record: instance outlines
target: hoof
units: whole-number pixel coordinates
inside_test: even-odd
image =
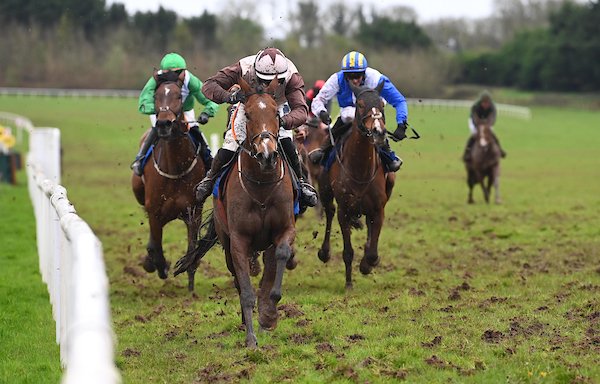
[[[170,263],[166,263],[163,269],[157,269],[159,278],[165,280],[163,279],[167,279],[168,275],[168,272],[170,268]]]
[[[251,333],[246,336],[246,340],[245,343],[247,348],[252,349],[256,349],[258,346],[257,339],[255,335]]]
[[[330,255],[329,252],[322,249],[321,248],[318,252],[318,257],[323,263],[327,263],[330,259]]]
[[[286,268],[289,270],[294,270],[297,266],[298,263],[295,257],[291,257],[286,263]]]
[[[353,289],[353,283],[351,282],[346,282],[345,287],[346,291],[352,291]]]
[[[143,261],[142,264],[144,270],[149,273],[152,273],[156,271],[156,267],[152,259],[149,255],[146,255],[146,256]]]
[[[372,272],[373,266],[368,263],[365,258],[363,258],[360,263],[360,267],[359,268],[361,273],[364,275],[370,274]]]

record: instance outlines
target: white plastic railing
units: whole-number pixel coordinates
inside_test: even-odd
[[[114,363],[114,348],[115,338],[112,329],[108,293],[108,283],[101,244],[86,222],[77,215],[74,206],[68,201],[66,189],[60,185],[60,131],[56,128],[34,128],[29,120],[20,116],[0,112],[0,117],[18,128],[25,128],[29,134],[29,152],[26,160],[29,193],[33,205],[36,222],[39,263],[42,279],[47,285],[56,326],[56,340],[60,347],[60,363],[65,369],[62,379],[63,384],[91,383],[96,384],[113,384],[121,382],[120,374]]]
[[[434,108],[469,108],[473,105],[473,101],[463,100],[435,99],[422,99],[410,98],[406,100],[410,105]],[[508,104],[496,103],[498,114],[505,114],[510,116],[527,120],[531,119],[532,115],[530,108],[526,107],[512,105]]]

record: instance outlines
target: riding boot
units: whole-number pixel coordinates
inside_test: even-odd
[[[332,140],[328,137],[324,142],[322,142],[320,147],[310,152],[308,156],[312,163],[317,164],[321,163],[323,159],[328,157],[327,155],[333,146]],[[337,119],[330,132],[334,142],[338,140],[351,126],[351,123],[342,123],[341,117]]]
[[[290,138],[282,138],[280,142],[286,157],[292,169],[297,176],[301,191],[301,195],[299,201],[301,206],[305,206],[314,207],[317,203],[317,193],[313,186],[304,179],[298,154],[294,144]]]
[[[501,156],[503,158],[505,158],[507,154],[506,153],[503,149],[499,142],[498,138],[493,131],[491,133],[493,138],[498,146],[500,150]]]
[[[466,162],[470,162],[471,158],[471,150],[475,142],[475,136],[473,135],[471,135],[468,140],[464,151],[463,157],[463,161]]]
[[[215,181],[221,172],[221,169],[233,159],[235,152],[222,148],[220,148],[212,162],[212,165],[206,174],[203,180],[201,180],[195,188],[196,190],[196,198],[199,203],[203,203],[211,193],[213,189]]]
[[[399,170],[403,163],[402,159],[397,156],[391,149],[388,139],[386,139],[384,145],[380,149],[380,156],[382,160],[387,171],[392,172],[396,172]]]
[[[200,151],[199,152],[204,162],[207,169],[211,169],[213,159],[210,148],[203,133],[200,130],[199,126],[191,126],[189,132],[193,139],[197,142],[200,147]]]
[[[150,148],[154,143],[158,135],[156,128],[152,127],[150,131],[146,136],[134,161],[130,167],[137,176],[142,176],[143,170],[141,165],[143,159]]]

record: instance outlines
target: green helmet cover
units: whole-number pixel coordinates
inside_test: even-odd
[[[167,53],[163,58],[160,63],[160,70],[182,69],[186,69],[186,63],[183,57],[176,53]]]

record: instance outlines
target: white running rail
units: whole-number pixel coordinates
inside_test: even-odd
[[[60,347],[60,363],[65,369],[62,379],[62,384],[90,383],[95,384],[121,384],[121,376],[114,363],[114,348],[115,338],[112,328],[108,292],[108,283],[101,244],[86,222],[77,215],[74,206],[68,201],[66,189],[60,185],[60,131],[56,128],[34,128],[30,121],[23,117],[0,112],[0,117],[19,130],[23,127],[29,134],[29,152],[26,158],[29,194],[33,204],[36,221],[39,264],[43,281],[47,284],[56,326],[56,340]]]

